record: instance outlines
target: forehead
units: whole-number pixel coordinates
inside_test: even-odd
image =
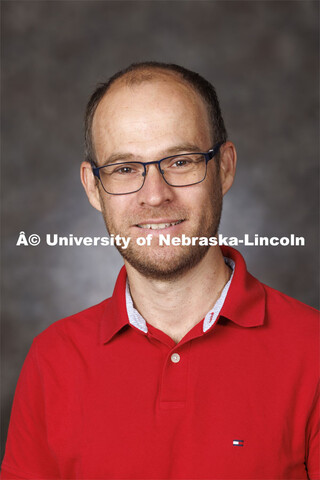
[[[207,138],[212,136],[207,106],[201,96],[188,84],[177,76],[161,72],[150,78],[134,83],[129,84],[123,79],[116,81],[101,100],[94,115],[92,131],[97,155],[102,150],[118,148],[125,145],[138,148],[140,143],[145,149],[152,141],[157,143],[174,142],[176,135],[178,141],[194,141],[196,138],[182,138],[186,137],[200,137],[196,139],[201,143],[207,143]]]

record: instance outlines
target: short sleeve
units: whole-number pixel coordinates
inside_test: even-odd
[[[45,402],[42,382],[37,359],[37,345],[35,340],[32,345],[24,363],[18,382],[14,398],[4,459],[2,464],[1,477],[2,480],[7,479],[19,478],[26,479],[56,479],[60,478],[59,471],[47,441],[46,423]]]
[[[312,409],[310,414],[306,431],[306,440],[307,450],[306,455],[308,476],[310,480],[320,480],[320,443],[319,439],[320,433],[320,415],[319,392],[319,384],[318,387],[313,404]]]

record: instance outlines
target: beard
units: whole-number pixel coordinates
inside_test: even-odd
[[[116,247],[121,255],[129,264],[146,278],[167,281],[172,281],[197,265],[205,256],[211,247],[208,245],[186,245],[172,246],[158,245],[158,238],[153,238],[150,246],[138,246],[136,242],[136,238],[132,238],[126,250],[117,245]],[[213,188],[213,192],[209,204],[203,207],[201,214],[197,219],[197,223],[190,232],[183,232],[190,237],[211,237],[217,235],[222,211],[222,192],[220,180],[217,179]],[[181,218],[188,219],[188,211],[181,209],[178,210],[171,207],[160,207],[156,209],[144,209],[139,218],[126,218],[126,224],[131,225],[136,225],[144,222],[140,218]],[[121,228],[117,228],[109,215],[108,215],[103,202],[101,200],[102,211],[106,227],[109,234],[118,235],[125,237],[129,237]],[[151,235],[154,230],[150,230]]]

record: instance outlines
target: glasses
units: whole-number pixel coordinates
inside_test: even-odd
[[[92,169],[93,173],[100,181],[103,188],[108,194],[115,195],[121,195],[134,193],[140,190],[144,185],[147,173],[147,166],[154,164],[158,165],[159,170],[165,182],[169,185],[175,187],[182,187],[194,185],[200,183],[205,180],[207,172],[207,165],[209,161],[216,156],[223,142],[220,142],[207,152],[203,153],[185,153],[166,157],[160,160],[148,162],[137,162],[133,161],[110,164],[105,166],[97,167],[92,162]]]

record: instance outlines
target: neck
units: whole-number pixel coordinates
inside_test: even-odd
[[[219,247],[211,247],[203,259],[194,267],[177,279],[168,281],[146,278],[125,261],[132,299],[135,307],[146,321],[148,323],[165,333],[177,343],[203,318],[214,305],[231,275],[231,270],[225,263]]]

